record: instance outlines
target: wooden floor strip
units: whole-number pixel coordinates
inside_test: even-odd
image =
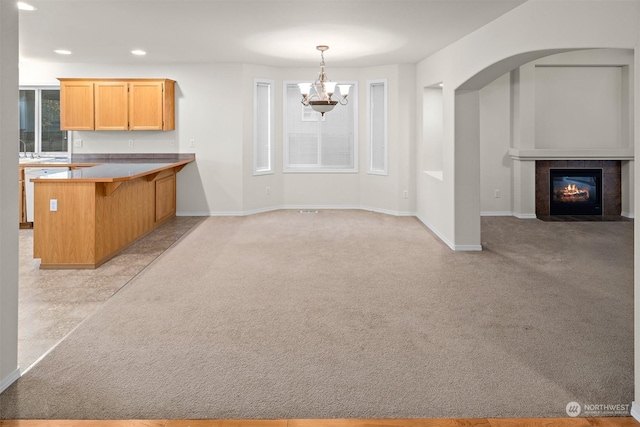
[[[612,417],[610,418],[465,418],[423,419],[311,419],[265,420],[250,419],[238,420],[0,420],[0,427],[636,427],[640,425],[636,420],[630,417]]]

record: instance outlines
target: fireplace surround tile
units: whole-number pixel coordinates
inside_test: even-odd
[[[610,160],[605,160],[607,161],[602,161],[602,166],[604,175],[605,174],[612,174],[616,173],[619,174],[621,170],[621,163],[620,161]]]
[[[585,161],[584,162],[584,167],[587,168],[598,168],[602,167],[602,160],[587,160]]]

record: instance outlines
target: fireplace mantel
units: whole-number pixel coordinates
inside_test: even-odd
[[[634,160],[634,149],[523,149],[509,148],[509,154],[512,159],[529,161],[538,160],[629,160]]]

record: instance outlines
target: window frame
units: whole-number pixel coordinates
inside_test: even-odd
[[[60,85],[19,85],[19,91],[35,91],[34,110],[34,149],[33,154],[45,157],[65,156],[70,157],[71,155],[72,141],[72,135],[70,131],[61,131],[66,133],[67,147],[67,151],[42,151],[42,91],[53,90],[60,92]],[[19,152],[23,153],[21,144],[19,142]]]
[[[274,81],[269,79],[254,79],[253,90],[253,176],[273,174],[275,170],[274,165],[274,97],[273,95]],[[268,156],[268,168],[264,169],[258,169],[258,145],[259,141],[258,134],[258,89],[259,85],[267,85],[269,88],[268,111],[268,146],[267,150]]]
[[[340,80],[340,84],[349,84],[351,86],[348,98],[348,102],[352,104],[353,112],[353,168],[330,168],[319,165],[313,166],[289,166],[289,144],[287,120],[288,95],[287,92],[289,86],[295,86],[299,83],[310,82],[307,80],[288,80],[283,82],[283,86],[282,90],[283,96],[283,100],[282,104],[283,112],[282,124],[283,128],[282,142],[283,150],[283,160],[282,173],[314,173],[318,174],[333,173],[339,174],[359,172],[359,138],[358,134],[359,126],[358,101],[358,80]],[[303,110],[304,106],[300,103],[301,111],[299,117],[303,122]],[[341,107],[338,103],[333,111]],[[321,151],[321,144],[318,144],[318,150]],[[323,119],[317,121],[320,122],[325,120]],[[335,95],[334,99],[339,98]],[[330,115],[332,112],[325,113]],[[317,132],[320,133],[320,127]]]
[[[367,174],[388,176],[388,83],[387,79],[375,79],[367,81],[367,99],[368,113],[367,115],[369,119],[368,128],[368,139],[367,141],[368,155]],[[383,125],[384,129],[383,133],[383,146],[384,144],[383,158],[384,168],[380,170],[381,169],[373,169],[374,161],[373,137],[374,133],[373,129],[374,121],[372,103],[373,101],[372,92],[373,86],[382,83],[384,92],[383,97]]]

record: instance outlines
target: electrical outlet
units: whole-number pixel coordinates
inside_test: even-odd
[[[83,145],[83,140],[81,139],[74,139],[73,144],[74,147],[82,147]]]
[[[501,193],[499,189],[495,189],[497,190],[494,190],[494,196],[495,198],[499,198],[501,197]]]
[[[403,198],[406,199],[409,197],[408,190],[404,190],[403,193]]]
[[[129,147],[133,147],[134,145],[134,140],[132,139],[127,141],[129,142],[128,143]]]
[[[54,212],[58,210],[58,203],[57,199],[50,199],[50,211]]]
[[[195,141],[194,139],[190,139],[189,144],[190,147],[195,147]]]
[[[270,195],[271,194],[270,187],[266,187],[266,195]]]

